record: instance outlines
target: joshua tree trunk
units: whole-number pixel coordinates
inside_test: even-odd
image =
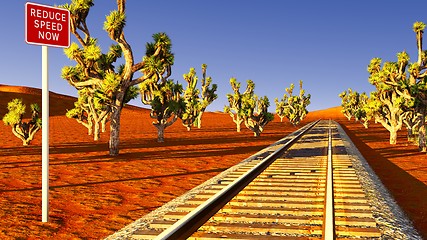
[[[259,129],[255,129],[254,132],[254,137],[256,137],[256,138],[260,136],[261,132]]]
[[[22,140],[23,144],[23,146],[28,146],[33,139],[35,135],[41,128],[42,127],[34,126],[29,126],[28,124],[24,123],[19,123],[12,127],[12,133],[21,140]]]
[[[237,132],[241,132],[241,123],[243,122],[243,118],[242,120],[238,115],[235,120],[234,118],[233,121],[234,122],[236,123],[236,128]]]
[[[99,123],[95,123],[94,128],[94,141],[98,141],[100,137],[100,127]]]
[[[158,132],[158,137],[157,141],[160,142],[164,142],[164,132],[166,128],[170,126],[178,119],[178,115],[176,114],[174,114],[174,115],[170,121],[168,122],[167,118],[165,119],[161,119],[156,121],[158,122],[153,122],[153,125],[157,128]]]
[[[407,136],[408,142],[414,142],[415,140],[414,130],[415,126],[407,123],[406,121],[405,123],[407,131]]]
[[[404,123],[407,130],[407,134],[408,142],[411,142],[418,145],[417,139],[418,131],[422,124],[421,122],[422,114],[418,114],[417,112],[411,111],[407,111],[404,119],[403,122]]]
[[[424,123],[420,128],[419,131],[418,140],[419,150],[422,152],[426,152],[426,128]]]
[[[201,121],[203,113],[203,111],[202,111],[198,114],[196,122],[197,126],[197,128],[199,128],[200,129],[202,125]]]
[[[408,142],[414,143],[414,144],[418,145],[417,140],[417,138],[418,132],[421,126],[420,126],[421,124],[419,123],[415,123],[417,124],[408,124],[406,125],[407,131],[407,136]]]
[[[110,131],[110,138],[109,143],[110,155],[113,156],[117,156],[119,153],[119,145],[120,125],[120,115],[121,109],[116,109],[116,107],[113,107],[113,111],[111,116]]]
[[[31,140],[27,140],[27,137],[22,133],[21,132],[19,128],[19,124],[16,124],[16,125],[12,127],[12,130],[13,134],[21,140],[22,140],[24,146],[28,146],[30,141]]]
[[[164,131],[166,127],[166,125],[164,124],[155,124],[154,126],[156,127],[158,131],[158,135],[157,142],[164,142]]]
[[[415,136],[412,129],[411,128],[407,128],[407,134],[408,142],[414,142],[415,140]]]
[[[123,106],[123,102],[124,96],[125,91],[121,91],[121,92],[117,94],[117,98],[111,110],[112,110],[110,118],[110,138],[109,143],[110,155],[113,156],[117,156],[119,153],[120,131],[120,121],[121,111]]]
[[[390,144],[394,144],[393,145],[397,143],[397,131],[399,130],[395,129],[389,130],[390,132],[390,140],[389,138]]]
[[[382,124],[389,132],[390,133],[389,142],[393,145],[397,143],[397,132],[401,129],[403,122],[400,120],[399,122],[396,118],[392,117],[391,116],[391,120],[387,120],[379,118],[376,118],[376,121]]]
[[[419,150],[422,152],[426,152],[427,151],[426,140],[426,119],[425,114],[426,116],[426,112],[425,107],[421,112],[421,127],[419,128],[418,141]]]
[[[242,121],[235,121],[236,125],[236,130],[237,132],[241,132],[241,125],[240,125]]]
[[[254,132],[254,137],[259,137],[263,131],[263,127],[269,122],[260,122],[259,119],[252,119],[248,118],[250,119],[245,119],[245,126],[249,129]]]
[[[108,117],[104,117],[102,121],[101,122],[101,130],[102,132],[106,132],[106,123],[108,119]]]
[[[76,117],[76,121],[81,124],[88,129],[88,135],[91,136],[93,132],[92,125],[92,121],[89,117],[87,123],[77,118]]]
[[[263,130],[262,127],[257,124],[253,122],[249,123],[247,123],[246,126],[248,128],[252,131],[254,132],[254,137],[259,137],[261,134]]]
[[[362,123],[366,130],[367,129],[369,128],[369,122],[367,121],[363,121]]]
[[[89,123],[85,124],[82,122],[82,123],[88,130],[88,134],[90,137],[93,133],[93,129],[92,126],[93,124],[91,119],[89,117],[88,122]]]

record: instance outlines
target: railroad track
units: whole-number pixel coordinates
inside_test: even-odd
[[[165,214],[163,218],[151,222],[149,229],[137,231],[133,234],[132,239],[259,239],[263,238],[277,239],[379,239],[381,235],[367,199],[337,131],[335,123],[328,121],[313,122],[295,133],[293,137],[270,148],[256,159],[236,170],[187,201],[171,212]]]

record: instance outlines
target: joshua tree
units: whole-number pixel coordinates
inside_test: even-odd
[[[22,102],[22,100],[18,99],[14,99],[8,103],[8,108],[9,112],[3,117],[3,121],[5,125],[8,125],[12,127],[12,133],[17,137],[22,140],[24,146],[29,145],[33,139],[36,133],[40,130],[42,126],[42,122],[39,117],[40,109],[37,104],[31,104],[31,111],[32,113],[30,122],[23,122],[23,117],[25,113],[26,106]]]
[[[208,105],[210,105],[213,101],[217,99],[217,94],[215,93],[217,90],[217,84],[212,84],[212,88],[210,86],[212,82],[212,78],[210,77],[206,77],[207,64],[202,64],[202,74],[201,89],[202,87],[201,97],[199,101],[200,103],[200,110],[196,120],[195,125],[199,128],[201,128],[201,125],[202,121],[201,121],[203,113],[204,113]]]
[[[362,94],[357,94],[358,98],[357,103],[358,101],[358,106],[354,112],[354,116],[356,120],[361,122],[364,127],[367,128],[369,127],[369,121],[371,120],[372,116],[372,115],[367,114],[366,108],[369,103],[369,98],[364,91]]]
[[[181,118],[184,126],[186,126],[188,130],[191,130],[191,126],[194,125],[201,129],[201,120],[202,116],[208,105],[210,105],[217,97],[216,93],[217,87],[216,83],[209,87],[212,81],[212,77],[206,77],[206,73],[207,65],[202,63],[202,74],[201,89],[201,96],[199,95],[200,91],[197,87],[198,77],[196,76],[196,72],[194,68],[190,68],[189,73],[183,75],[183,77],[187,82],[187,89],[185,90],[183,98],[186,106],[185,110],[182,114]]]
[[[400,119],[405,122],[408,129],[408,137],[411,138],[411,135],[418,130],[419,138],[419,146],[422,151],[426,151],[425,138],[425,119],[427,104],[427,91],[425,79],[427,76],[427,51],[422,51],[422,42],[423,32],[426,25],[420,21],[413,24],[413,29],[416,35],[418,55],[417,62],[409,63],[410,57],[405,51],[397,54],[398,62],[386,62],[381,69],[381,59],[377,58],[372,59],[368,69],[370,73],[369,81],[377,87],[376,96],[383,104],[388,106],[390,114],[386,119],[386,123],[391,128],[397,128],[400,124]],[[390,141],[392,143],[392,135]]]
[[[79,93],[79,97],[78,99],[74,104],[74,108],[70,110],[67,110],[66,116],[69,118],[73,118],[74,119],[79,123],[88,129],[88,135],[92,135],[93,133],[93,123],[87,101],[88,101],[88,97],[85,95],[80,95]]]
[[[181,115],[182,124],[186,127],[189,132],[192,126],[195,122],[197,118],[199,111],[200,111],[199,96],[200,91],[197,89],[197,85],[198,77],[196,76],[196,72],[194,68],[190,68],[189,73],[183,75],[184,81],[185,79],[187,83],[187,87],[183,95],[183,100],[186,106],[184,110]]]
[[[227,98],[229,103],[229,105],[224,107],[224,112],[229,114],[233,120],[234,124],[236,122],[237,132],[240,132],[241,128],[241,124],[244,120],[244,115],[243,110],[242,108],[243,104],[242,100],[244,96],[252,96],[254,91],[255,86],[252,80],[247,80],[247,85],[246,89],[244,93],[240,93],[240,84],[241,83],[237,82],[236,78],[231,78],[230,80],[230,84],[233,90],[234,94],[227,94]]]
[[[407,132],[407,137],[409,142],[412,142],[416,144],[420,144],[417,142],[417,138],[419,135],[420,128],[422,125],[422,114],[418,113],[415,108],[407,108],[405,111],[405,117],[403,120],[403,124],[404,122]]]
[[[350,119],[355,116],[355,112],[359,109],[359,93],[355,92],[350,88],[346,91],[344,91],[338,95],[342,99],[341,102],[342,109],[341,112],[346,116],[348,120],[352,120]]]
[[[417,80],[419,74],[421,70],[418,64],[422,64],[421,58],[419,63],[409,63],[410,57],[405,51],[397,54],[398,62],[399,74],[398,78],[400,78],[398,82],[399,84],[397,87],[395,84],[394,89],[398,92],[399,96],[403,98],[404,104],[402,104],[402,109],[404,113],[403,123],[405,124],[407,131],[408,141],[416,142],[415,137],[419,135],[420,127],[422,130],[422,126],[423,112],[426,105],[424,104],[421,96],[424,83]],[[390,82],[386,84],[390,84]]]
[[[297,125],[304,119],[308,112],[306,108],[310,103],[311,94],[305,95],[305,91],[302,87],[303,82],[300,79],[299,83],[300,87],[300,91],[298,96],[293,96],[294,83],[290,85],[290,87],[285,89],[287,93],[284,94],[283,99],[279,102],[278,98],[275,99],[276,108],[276,112],[282,121],[283,117],[287,117],[291,123],[295,126]]]
[[[268,112],[268,108],[270,105],[268,98],[265,96],[261,98],[254,94],[248,94],[243,96],[242,101],[242,109],[245,126],[249,129],[254,132],[254,136],[257,137],[263,132],[264,128],[268,123],[274,119],[274,115]]]
[[[285,117],[285,103],[282,98],[282,101],[279,101],[278,98],[275,98],[276,109],[276,113],[279,117],[281,122],[283,122],[283,118]]]
[[[170,76],[171,72],[170,66],[173,64],[173,56],[170,52],[171,42],[168,36],[163,33],[153,35],[154,42],[146,44],[146,54],[140,62],[135,62],[132,49],[125,37],[124,29],[126,21],[125,8],[126,0],[117,0],[117,10],[112,11],[106,18],[104,25],[104,29],[115,44],[111,46],[109,52],[105,54],[102,53],[96,39],[91,37],[89,29],[87,25],[86,19],[92,6],[94,6],[93,0],[72,0],[70,4],[66,4],[61,7],[70,10],[70,20],[71,32],[77,39],[79,43],[72,43],[69,48],[64,50],[66,55],[71,59],[77,62],[77,66],[72,66],[64,67],[62,73],[63,78],[78,90],[86,88],[91,93],[98,91],[106,91],[101,94],[108,98],[108,107],[110,111],[110,139],[109,143],[110,151],[110,155],[114,156],[119,154],[120,120],[121,111],[129,96],[129,88],[152,78],[154,74],[163,73]],[[123,64],[116,68],[115,62],[124,55]],[[140,70],[142,74],[138,77],[134,77],[134,74]]]
[[[414,104],[413,113],[408,115],[407,119],[412,123],[409,125],[408,134],[411,128],[411,133],[418,131],[418,143],[420,150],[425,152],[427,150],[426,141],[426,131],[427,95],[427,87],[426,83],[427,73],[427,51],[423,50],[423,35],[426,25],[422,22],[415,22],[413,25],[413,30],[416,34],[417,48],[418,57],[416,63],[408,64],[409,80],[409,84],[404,92],[400,93],[406,98],[407,101]],[[409,62],[409,55],[407,59]]]
[[[76,121],[84,126],[88,129],[88,134],[93,136],[95,141],[99,140],[100,135],[101,131],[104,132],[106,131],[106,123],[109,118],[111,113],[109,108],[108,99],[100,91],[96,91],[93,93],[89,92],[86,88],[79,91],[78,90],[79,96],[78,100],[74,104],[75,108],[67,111],[66,115],[67,117],[76,119]],[[132,91],[129,91],[129,96],[136,96],[136,94]],[[128,100],[124,101],[128,103]],[[133,90],[133,88],[128,89]]]
[[[369,108],[368,103],[369,105],[369,98],[365,92],[359,94],[358,92],[354,91],[350,87],[349,89],[339,94],[339,95],[342,100],[342,109],[341,111],[347,118],[349,121],[353,116],[355,119],[355,121],[359,121],[363,124],[365,128],[368,128],[369,122],[373,116],[366,113],[370,111],[366,108]]]
[[[404,106],[407,102],[399,93],[401,90],[402,83],[405,79],[403,74],[404,70],[404,66],[401,61],[397,62],[387,62],[381,67],[381,58],[373,58],[368,67],[368,71],[370,74],[369,81],[376,87],[376,91],[371,93],[371,107],[369,112],[375,119],[375,121],[381,123],[390,133],[390,144],[396,144],[397,140],[397,131],[401,129],[405,115]],[[398,57],[400,61],[402,59]]]
[[[174,80],[168,80],[161,78],[159,82],[154,78],[140,84],[141,98],[143,103],[147,105],[151,105],[150,117],[154,119],[153,125],[158,129],[158,135],[157,142],[164,142],[164,133],[165,129],[173,124],[177,120],[180,115],[182,111],[184,106],[181,95],[183,90],[181,85],[172,81]]]

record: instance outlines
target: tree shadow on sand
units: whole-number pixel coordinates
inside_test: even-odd
[[[93,186],[103,184],[117,183],[121,183],[133,181],[141,181],[146,180],[159,179],[171,177],[180,177],[185,176],[198,175],[210,173],[219,173],[224,171],[228,168],[218,168],[214,169],[182,173],[170,174],[163,175],[149,176],[137,178],[130,178],[111,180],[100,181],[88,182],[73,184],[57,185],[53,185],[49,187],[51,190],[72,187]],[[0,193],[13,192],[36,191],[41,191],[41,187],[34,187],[32,188],[24,188],[14,189],[0,190]]]

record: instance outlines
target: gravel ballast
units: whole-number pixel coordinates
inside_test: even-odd
[[[412,223],[397,204],[395,200],[369,165],[367,161],[356,147],[340,125],[336,122],[338,131],[343,141],[348,154],[353,163],[353,167],[356,171],[360,182],[365,193],[368,197],[370,204],[373,209],[373,214],[382,233],[382,239],[406,239],[414,240],[423,239],[415,229]]]

